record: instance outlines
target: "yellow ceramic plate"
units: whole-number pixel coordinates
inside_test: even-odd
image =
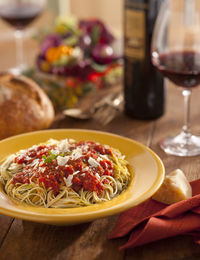
[[[44,208],[34,207],[19,203],[14,201],[5,194],[1,185],[0,188],[0,214],[2,214],[26,220],[58,225],[70,225],[90,221],[99,218],[119,213],[139,204],[153,195],[163,182],[165,172],[163,163],[155,153],[145,146],[133,140],[119,136],[103,132],[84,130],[65,129],[61,130],[50,130],[34,132],[20,135],[2,140],[0,143],[0,161],[10,154],[29,147],[35,144],[46,141],[51,138],[57,139],[72,138],[76,140],[91,140],[106,144],[118,149],[125,155],[130,165],[130,169],[133,175],[130,183],[126,191],[110,201],[90,206],[85,207],[62,209]]]

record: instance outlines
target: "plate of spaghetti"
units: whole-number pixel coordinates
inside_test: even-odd
[[[116,214],[135,206],[152,196],[157,190],[163,182],[165,172],[163,164],[159,157],[151,150],[145,146],[137,142],[127,138],[116,135],[98,131],[66,129],[58,130],[47,130],[28,133],[5,139],[0,142],[0,213],[10,216],[27,220],[50,224],[61,225],[70,225],[94,220],[98,218]]]

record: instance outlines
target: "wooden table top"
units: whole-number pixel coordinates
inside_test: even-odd
[[[94,222],[73,226],[67,226],[61,227],[29,222],[0,215],[0,260],[43,260],[47,259],[66,260],[98,260],[102,259],[109,260],[176,260],[195,260],[200,259],[200,246],[196,245],[190,237],[182,236],[166,239],[143,246],[124,251],[118,251],[118,247],[124,244],[127,238],[112,240],[108,240],[107,237],[115,224],[118,216],[112,216],[96,220]],[[128,137],[137,140],[153,149],[162,159],[166,168],[167,173],[174,169],[179,168],[183,170],[190,181],[200,178],[200,156],[185,158],[181,158],[165,154],[158,146],[158,142],[162,137],[172,133],[178,133],[181,129],[183,121],[183,99],[180,91],[176,88],[172,86],[168,86],[166,93],[166,112],[164,116],[157,120],[151,121],[141,121],[130,119],[122,113],[117,116],[112,122],[105,126],[101,126],[92,120],[88,121],[80,121],[66,118],[56,122],[52,125],[52,128],[76,128],[100,130]],[[200,135],[200,91],[198,88],[193,91],[192,99],[191,118],[191,124],[193,132]],[[0,52],[1,56],[0,65],[0,70],[5,70],[8,66],[13,65],[14,46],[12,40],[0,42]],[[29,42],[26,45],[26,53],[29,60],[33,59],[36,48],[35,43]]]

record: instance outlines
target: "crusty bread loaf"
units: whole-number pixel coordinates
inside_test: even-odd
[[[23,76],[16,76],[9,73],[0,73],[0,139],[10,136],[26,132],[47,128],[52,122],[54,118],[54,110],[51,102],[47,96],[41,88],[33,81]]]

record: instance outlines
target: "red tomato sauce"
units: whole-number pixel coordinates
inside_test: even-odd
[[[44,187],[48,190],[52,190],[55,196],[59,191],[61,185],[66,185],[65,181],[69,175],[73,175],[70,187],[77,192],[81,189],[90,191],[94,191],[100,195],[103,191],[104,187],[103,184],[108,182],[107,180],[101,181],[100,177],[103,175],[113,176],[113,165],[111,161],[103,158],[100,159],[98,164],[95,168],[91,166],[88,161],[91,158],[98,160],[100,154],[103,155],[112,155],[111,149],[99,144],[89,141],[82,141],[71,145],[67,154],[68,155],[74,151],[77,147],[81,149],[82,153],[81,157],[77,159],[69,159],[66,165],[62,166],[58,165],[56,157],[51,157],[49,151],[56,149],[56,145],[46,146],[38,146],[31,148],[20,154],[13,161],[18,164],[22,164],[23,166],[22,170],[13,176],[13,184],[16,185],[17,183],[24,184],[34,182],[39,184],[39,186]]]

